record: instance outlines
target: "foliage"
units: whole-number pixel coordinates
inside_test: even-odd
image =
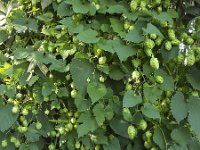
[[[47,149],[72,150],[76,149],[87,150],[140,150],[144,149],[159,150],[200,150],[200,100],[199,96],[200,84],[200,0],[194,0],[100,0],[1,0],[0,5],[0,115],[0,149],[39,150]]]

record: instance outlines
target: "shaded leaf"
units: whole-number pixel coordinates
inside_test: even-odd
[[[97,102],[99,99],[103,98],[103,95],[104,97],[107,92],[107,90],[105,86],[106,85],[96,83],[92,82],[94,83],[89,83],[87,87],[87,91],[93,103]]]
[[[179,124],[184,118],[188,117],[187,116],[187,105],[184,99],[184,95],[180,92],[176,92],[176,94],[172,97],[170,107],[171,105],[171,111],[173,116]]]
[[[133,107],[142,102],[142,97],[140,96],[134,96],[134,92],[131,90],[129,91],[127,91],[124,96],[123,99],[123,107]]]
[[[145,103],[143,107],[141,109],[142,113],[149,118],[150,118],[157,119],[155,118],[159,119],[160,118],[160,114],[158,109],[156,107],[149,103]]]
[[[4,132],[5,131],[8,129],[14,124],[18,117],[18,114],[13,114],[12,111],[12,105],[6,105],[2,107],[1,105],[0,110],[0,121],[1,119],[0,127],[0,131]]]

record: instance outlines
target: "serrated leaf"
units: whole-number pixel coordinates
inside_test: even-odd
[[[122,13],[127,9],[122,5],[117,4],[115,5],[110,5],[110,6],[107,10],[108,13],[110,14],[114,14],[114,13],[118,14]]]
[[[65,87],[60,87],[58,90],[58,94],[57,92],[58,97],[68,97],[69,95],[68,89]]]
[[[0,32],[0,45],[8,39],[8,33],[6,31],[2,30]]]
[[[28,130],[25,134],[25,136],[28,141],[33,142],[39,141],[39,139],[41,135],[39,131],[37,129],[36,131],[35,124],[31,124],[28,128]]]
[[[123,44],[121,40],[119,39],[117,39],[113,41],[113,48],[117,55],[120,60],[121,61],[125,61],[127,58],[136,54],[136,51],[134,47],[129,44],[130,45],[126,44],[128,45]]]
[[[156,16],[154,17],[160,21],[168,21],[169,23],[173,23],[173,21],[172,17],[175,17],[171,15],[173,14],[170,14],[169,10],[168,12],[162,12],[157,15],[154,15]]]
[[[33,49],[31,48],[17,48],[14,52],[14,57],[17,59],[22,59],[26,58],[31,55],[31,54],[33,51]]]
[[[81,0],[74,0],[76,1],[72,1],[73,9],[74,12],[77,13],[86,14],[89,10],[89,5],[83,4]]]
[[[184,95],[180,92],[176,92],[176,94],[172,97],[170,107],[171,105],[171,111],[173,116],[179,124],[184,118],[188,117],[187,116],[187,105],[184,99]]]
[[[44,97],[49,96],[52,92],[52,87],[48,82],[44,82],[42,86],[42,94]]]
[[[158,119],[160,118],[160,114],[158,109],[156,107],[149,103],[145,103],[143,107],[141,109],[142,113],[149,118]]]
[[[162,50],[161,48],[161,53],[163,58],[165,62],[168,62],[173,59],[177,57],[179,53],[179,47],[177,46],[173,46],[171,50],[170,51],[164,50],[164,46]]]
[[[157,100],[162,93],[162,89],[161,91],[157,86],[152,86],[154,87],[147,85],[149,84],[144,84],[144,89],[143,87],[144,91],[144,95],[146,99],[152,103]]]
[[[158,86],[161,90],[168,91],[173,91],[174,89],[174,81],[173,77],[167,74],[167,72],[162,69],[157,69],[159,70],[155,71],[155,75],[157,75],[162,76],[164,80],[162,84],[158,85]]]
[[[146,28],[142,30],[145,32],[151,34],[155,34],[159,36],[164,37],[163,35],[157,27],[150,23],[148,23]]]
[[[200,69],[199,71],[196,67],[192,67],[189,71],[188,75],[187,73],[186,75],[187,79],[192,86],[194,88],[200,90],[200,83],[199,85],[200,81],[199,75],[200,73]]]
[[[41,5],[43,10],[49,6],[52,2],[52,0],[41,0]]]
[[[105,114],[104,105],[101,103],[99,103],[94,106],[93,111],[97,124],[100,126],[104,123],[105,119]]]
[[[100,39],[97,44],[100,48],[111,53],[114,53],[115,52],[113,48],[113,40],[110,40]]]
[[[200,98],[196,97],[190,97],[188,101],[188,113],[189,113],[188,117],[188,121],[192,129],[197,136],[199,140],[200,138],[200,125],[199,127],[200,121],[200,116],[199,118],[200,110]]]
[[[95,119],[90,112],[87,111],[87,112],[82,113],[79,118],[78,121],[79,123],[83,123],[79,125],[77,129],[78,136],[79,138],[82,137],[87,134],[91,131],[94,131],[98,126]]]
[[[71,10],[69,5],[64,1],[58,5],[57,10],[57,15],[60,16],[69,16],[73,14],[72,10]]]
[[[114,119],[112,119],[109,124],[109,125],[115,133],[126,138],[128,138],[127,127],[128,129],[129,123],[122,120],[120,120],[116,118]]]
[[[62,60],[54,60],[49,68],[49,70],[54,70],[60,72],[65,72],[66,70],[66,62]]]
[[[92,75],[94,68],[92,64],[86,59],[82,59],[78,58],[80,59],[73,59],[70,65],[70,73],[71,71],[72,78],[74,82],[76,87],[80,93],[80,94],[84,95],[86,92],[87,82],[87,78],[91,75]]]
[[[5,131],[11,127],[15,122],[17,120],[18,114],[13,114],[12,111],[12,105],[4,105],[6,106],[1,106],[0,109],[0,121],[1,119],[0,127],[0,131],[4,132]]]
[[[79,94],[78,96],[76,96],[75,100],[75,104],[79,111],[82,112],[88,110],[92,104],[90,100],[86,99],[83,99],[82,96],[81,98]]]
[[[186,128],[180,127],[173,129],[171,133],[171,137],[177,144],[182,145],[187,145],[191,137],[190,138],[190,133],[189,132]]]
[[[123,22],[116,18],[110,18],[111,26],[113,30],[113,31],[117,33],[121,36],[125,34],[123,24]]]
[[[77,39],[83,42],[88,43],[97,43],[99,40],[99,38],[97,38],[98,32],[92,29],[88,29],[84,31],[79,33],[77,36]]]
[[[32,76],[28,82],[28,85],[31,86],[40,78],[36,75],[34,76]]]
[[[109,76],[110,78],[115,80],[119,80],[123,79],[124,75],[124,74],[120,68],[118,67],[120,66],[112,65],[111,64],[109,72]]]
[[[98,83],[91,82],[93,83],[89,83],[87,87],[87,91],[93,103],[97,102],[99,99],[103,98],[103,95],[104,97],[107,92],[107,90],[105,86],[105,85]]]
[[[162,134],[164,133],[162,132],[160,127],[156,127],[154,130],[153,136],[153,140],[160,148],[160,149],[164,150],[167,143],[165,143],[165,137],[163,136],[166,136]]]
[[[110,142],[106,145],[103,145],[104,150],[121,150],[120,144],[118,139],[115,137],[114,137],[110,140],[112,141],[108,141]]]
[[[123,107],[133,107],[142,102],[142,97],[140,96],[134,96],[134,94],[133,90],[129,90],[131,91],[127,91],[124,96],[123,99]]]
[[[135,43],[139,43],[143,41],[144,41],[145,37],[136,29],[134,29],[129,32],[127,34],[125,38],[125,40]]]

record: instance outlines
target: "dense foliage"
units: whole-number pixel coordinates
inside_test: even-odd
[[[144,149],[157,150],[200,150],[200,100],[199,96],[200,86],[200,0],[194,0],[74,0],[1,0],[0,5],[0,92],[0,149],[40,150],[44,149],[75,150],[73,149],[90,150],[140,150]]]

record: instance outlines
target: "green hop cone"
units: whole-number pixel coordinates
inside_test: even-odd
[[[177,58],[177,62],[178,64],[182,64],[184,62],[185,58],[185,57],[183,53],[179,53]]]
[[[176,38],[174,30],[170,29],[168,31],[168,36],[170,40],[172,40],[176,39]]]
[[[138,6],[138,2],[136,0],[132,0],[130,3],[130,7],[131,11],[135,11],[136,10]]]
[[[130,111],[129,108],[123,108],[123,111],[122,112],[124,120],[128,121],[132,121],[132,116]]]
[[[136,58],[132,60],[132,65],[136,68],[141,65],[141,60],[138,58]]]
[[[188,67],[189,66],[193,66],[196,60],[195,61],[195,57],[193,53],[189,53],[188,55],[187,62]]]
[[[170,41],[167,41],[164,46],[165,46],[165,49],[169,51],[172,49],[172,45]]]
[[[139,79],[140,75],[140,73],[136,70],[135,69],[132,73],[132,79],[135,80]]]
[[[152,50],[148,48],[145,48],[144,51],[147,56],[151,57],[152,55]]]
[[[147,126],[147,122],[143,119],[139,122],[139,128],[144,131],[146,130],[148,125]]]
[[[153,69],[157,70],[159,67],[159,62],[157,58],[153,57],[150,59],[150,65]]]
[[[156,76],[155,79],[156,82],[160,84],[162,84],[164,80],[162,76]]]
[[[150,49],[154,48],[155,44],[153,40],[149,39],[146,39],[144,43],[144,47],[148,49]]]
[[[194,43],[194,39],[189,36],[186,38],[186,43],[190,45]]]
[[[137,129],[132,125],[130,125],[127,130],[129,138],[129,139],[133,140],[137,134]]]
[[[163,38],[162,37],[158,37],[155,41],[155,44],[159,46],[159,44],[160,46],[163,40]]]

